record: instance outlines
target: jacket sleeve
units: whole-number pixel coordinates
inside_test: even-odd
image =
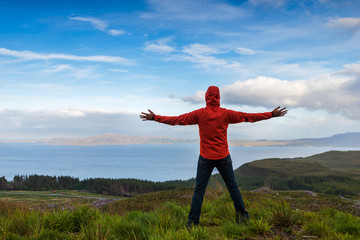
[[[231,110],[227,110],[228,120],[229,118],[229,123],[251,122],[254,122],[268,119],[272,118],[272,112],[256,113],[248,113],[235,111]]]
[[[177,116],[166,116],[156,115],[154,116],[154,120],[160,123],[162,123],[172,125],[193,125],[198,123],[198,118],[199,110],[196,110],[189,113],[184,114]]]

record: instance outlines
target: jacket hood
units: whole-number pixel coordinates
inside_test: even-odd
[[[207,90],[206,95],[205,93],[206,106],[212,108],[210,109],[217,110],[220,106],[220,95],[219,88],[215,86],[210,86]]]

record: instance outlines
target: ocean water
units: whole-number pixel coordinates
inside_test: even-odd
[[[192,143],[171,144],[159,145],[146,144],[142,145],[94,146],[64,146],[44,145],[22,144],[3,144],[0,144],[0,177],[4,176],[8,180],[12,180],[15,175],[29,175],[34,174],[56,176],[67,176],[78,177],[81,179],[101,177],[102,178],[133,178],[145,180],[156,181],[176,180],[180,179],[184,180],[195,177],[199,150],[198,144]],[[358,150],[360,149],[317,147],[253,147],[231,146],[230,150],[233,162],[234,169],[248,162],[260,159],[278,157],[283,158],[304,157],[332,150]]]

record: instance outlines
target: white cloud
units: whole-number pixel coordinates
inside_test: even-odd
[[[237,47],[235,50],[236,53],[243,55],[253,55],[257,53],[256,51],[246,48]]]
[[[350,31],[353,33],[358,33],[360,30],[360,18],[334,18],[329,21],[327,25],[331,27],[333,27],[337,28],[341,30],[345,30]]]
[[[331,26],[339,27],[354,28],[360,28],[360,18],[336,18],[329,21],[331,22],[327,23]]]
[[[94,56],[79,56],[67,54],[49,54],[37,53],[29,51],[19,51],[11,50],[4,48],[0,48],[0,55],[16,57],[17,58],[25,60],[63,60],[78,61],[97,62],[112,63],[116,63],[126,65],[135,65],[135,63],[131,60],[126,59],[121,57],[111,56],[98,55]]]
[[[74,69],[71,65],[65,64],[59,64],[61,65],[56,65],[51,68],[45,69],[40,72],[44,73],[56,73],[68,70],[72,70]]]
[[[360,64],[344,65],[343,70],[314,79],[289,81],[280,79],[262,76],[244,81],[238,81],[232,84],[221,87],[222,103],[242,105],[259,106],[270,108],[280,105],[295,108],[305,108],[311,110],[325,110],[330,113],[336,113],[341,114],[351,119],[360,119],[360,87]],[[203,101],[203,95],[201,96],[200,92],[196,92],[194,96],[187,97],[183,100],[195,103]]]
[[[192,62],[195,66],[207,69],[216,70],[230,70],[236,72],[243,72],[245,71],[243,66],[240,62],[226,59],[226,57],[220,58],[212,55],[227,54],[232,51],[244,54],[248,55],[255,54],[255,51],[250,49],[240,48],[234,50],[221,48],[217,48],[202,44],[196,43],[187,45],[182,48],[182,50],[178,50],[168,45],[170,38],[165,38],[154,41],[146,42],[144,50],[149,51],[155,52],[161,54],[167,54],[167,60],[181,61]]]
[[[109,32],[108,33],[113,36],[115,36],[122,35],[126,33],[126,31],[122,30],[111,29],[107,31]]]
[[[77,16],[79,17],[69,17],[70,20],[75,20],[85,22],[91,23],[92,26],[97,29],[103,31],[105,31],[108,26],[108,23],[102,20],[96,18],[90,17],[83,17]]]
[[[197,138],[197,132],[196,126],[191,126],[186,128],[170,126],[153,122],[143,122],[139,117],[140,111],[137,113],[129,113],[120,110],[102,109],[78,109],[74,108],[60,109],[14,110],[16,109],[4,109],[0,108],[0,140],[21,139],[35,139],[59,137],[74,137],[93,136],[105,133],[116,133],[128,135],[160,135],[172,137],[175,136],[185,138]],[[142,111],[146,111],[145,107]]]
[[[196,103],[194,104],[200,103],[204,103],[205,99],[205,91],[197,91],[194,95],[190,96],[187,96],[181,99],[187,102]]]
[[[227,52],[216,48],[211,47],[206,45],[200,44],[194,43],[196,44],[191,44],[187,46],[184,47],[183,52],[193,56],[209,55],[216,54],[225,53]]]
[[[172,55],[169,59],[173,60],[182,61],[187,61],[193,63],[197,66],[202,67],[208,69],[219,70],[223,70],[230,69],[235,70],[242,66],[239,62],[235,61],[229,61],[223,58],[218,58],[211,55],[216,54],[224,54],[228,52],[227,50],[220,49],[201,44],[191,44],[184,47],[181,54]]]
[[[191,0],[174,0],[170,1],[166,0],[148,0],[147,2],[149,6],[152,10],[152,12],[143,13],[140,17],[147,18],[165,19],[169,20],[174,19],[178,19],[188,21],[204,21],[215,20],[234,19],[242,17],[248,14],[245,11],[238,7],[227,4],[222,2],[216,1],[199,0],[195,1]]]
[[[130,71],[123,69],[109,69],[110,71],[115,72],[127,73]]]
[[[91,78],[96,76],[98,75],[94,73],[94,67],[77,68],[67,64],[62,64],[58,65],[55,65],[50,68],[42,70],[39,72],[46,74],[55,74],[60,73],[64,76],[68,76],[78,78],[76,79],[87,78]]]
[[[280,7],[284,6],[287,1],[288,0],[249,0],[249,3],[256,6],[262,6],[264,5],[268,7],[270,6],[271,7]]]
[[[123,30],[109,29],[108,28],[109,24],[105,21],[97,18],[89,17],[83,17],[77,16],[79,17],[69,17],[70,20],[74,20],[79,21],[90,23],[94,28],[107,33],[110,35],[115,36],[123,35],[127,32]]]
[[[128,114],[124,112],[113,110],[92,109],[88,110],[74,109],[53,109],[31,110],[20,110],[2,109],[0,112],[0,127],[1,139],[22,138],[43,138],[61,136],[84,136],[95,135],[107,132],[122,132],[128,134],[131,132],[126,129],[132,127],[136,128],[136,124],[132,123],[139,117],[134,114]]]
[[[145,45],[144,50],[152,52],[161,53],[161,54],[166,53],[170,53],[176,50],[172,47],[168,45],[167,45],[170,40],[169,38],[163,38],[155,41],[150,41],[145,43]]]

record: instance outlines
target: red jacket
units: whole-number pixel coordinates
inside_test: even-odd
[[[229,124],[244,122],[254,122],[271,118],[272,114],[271,112],[259,113],[247,113],[230,110],[220,107],[220,96],[219,89],[214,86],[210,86],[205,95],[206,103],[206,107],[178,116],[165,116],[155,115],[154,120],[158,122],[173,125],[192,125],[197,124],[199,128],[200,142],[200,155],[207,159],[217,160],[224,158],[229,154],[227,138],[227,129]]]

